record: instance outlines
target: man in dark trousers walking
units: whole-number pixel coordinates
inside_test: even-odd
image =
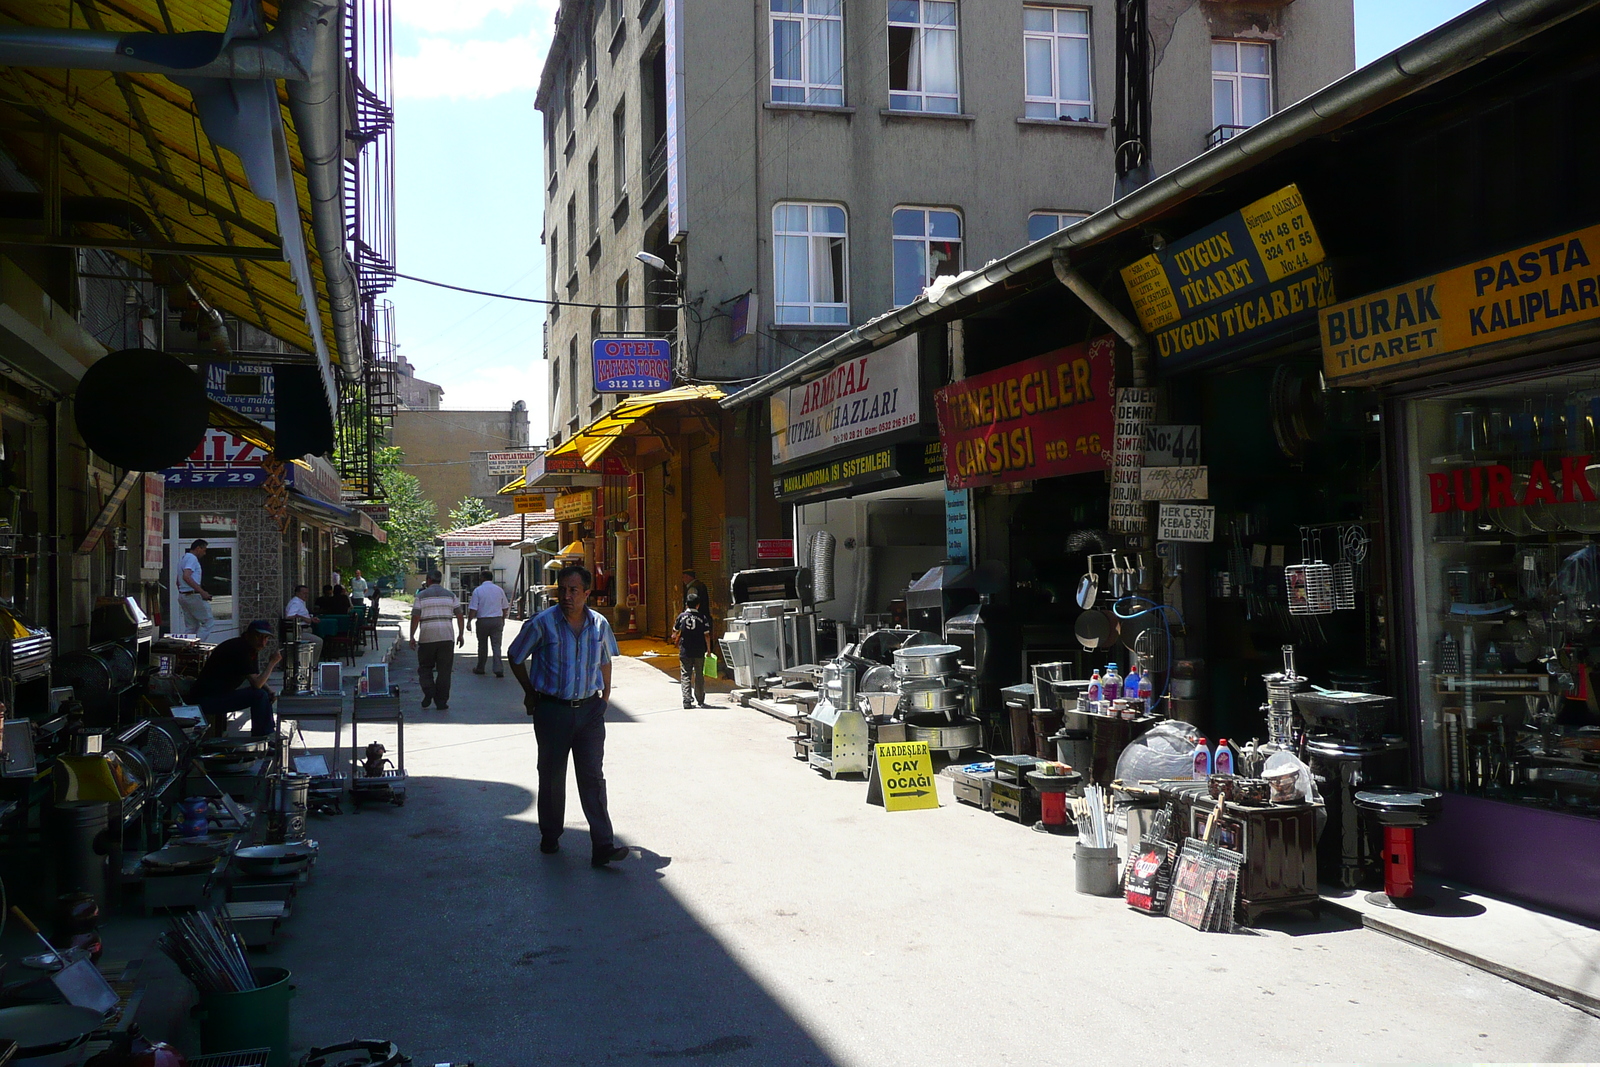
[[[709,617],[701,612],[698,593],[690,591],[685,598],[685,609],[675,620],[672,630],[672,638],[678,647],[680,660],[680,681],[684,708],[706,707],[703,671],[711,626]]]
[[[606,713],[612,681],[612,658],[620,653],[607,619],[586,606],[593,580],[587,568],[572,564],[561,569],[557,578],[558,603],[525,621],[506,654],[513,674],[525,692],[524,707],[533,718],[538,747],[538,815],[542,854],[557,854],[564,827],[568,755],[572,757],[581,805],[590,828],[592,866],[601,867],[627,857],[628,848],[616,845],[609,815],[603,767]]]
[[[457,597],[442,584],[442,572],[432,570],[427,577],[427,584],[416,594],[411,615],[410,644],[417,651],[419,684],[422,691],[421,707],[425,709],[436,702],[439,711],[448,710],[453,664],[454,648],[464,644],[465,627],[463,610]],[[452,620],[455,640],[452,647]]]

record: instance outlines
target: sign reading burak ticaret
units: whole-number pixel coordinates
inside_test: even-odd
[[[1529,245],[1325,309],[1320,318],[1325,377],[1331,380],[1364,377],[1393,377],[1422,371],[1439,358],[1477,349],[1563,327],[1600,320],[1600,225]]]

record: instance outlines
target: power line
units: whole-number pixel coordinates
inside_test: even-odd
[[[603,309],[677,310],[680,306],[676,304],[617,304],[587,303],[555,299],[533,298],[493,292],[454,285],[401,273],[395,272],[395,277],[423,284],[463,293],[517,302],[564,307]]]

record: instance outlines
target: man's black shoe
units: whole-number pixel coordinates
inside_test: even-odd
[[[504,673],[500,671],[494,672],[496,678],[504,678]]]
[[[424,695],[421,702],[421,706],[424,710],[428,708],[433,704],[433,699],[432,695]]]
[[[604,867],[611,863],[626,859],[629,854],[629,849],[622,846],[617,846],[601,852],[595,852],[591,860],[591,866],[597,868]]]
[[[444,711],[449,710],[449,704],[441,702],[437,706],[437,710]]]
[[[548,855],[558,853],[560,848],[558,839],[546,837],[542,837],[539,848],[541,853]]]
[[[485,670],[482,668],[474,668],[471,672],[477,675],[481,675],[485,674]]]

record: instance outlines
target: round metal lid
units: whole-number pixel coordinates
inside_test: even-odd
[[[898,659],[924,659],[959,654],[961,650],[960,646],[940,644],[909,647],[903,647],[894,651],[893,656]]]

